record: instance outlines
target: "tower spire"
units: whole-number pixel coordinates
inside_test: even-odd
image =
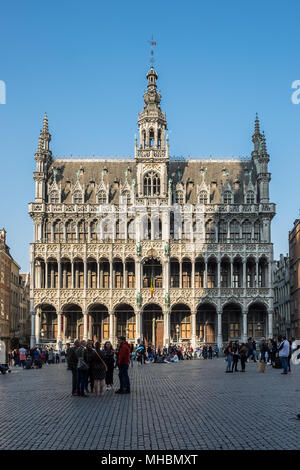
[[[257,112],[256,114],[255,122],[254,131],[254,135],[260,135],[260,124]]]

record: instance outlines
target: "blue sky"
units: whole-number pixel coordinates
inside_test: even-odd
[[[145,75],[148,69],[150,53],[148,41],[153,33],[156,42],[155,64],[159,77],[159,88],[162,94],[162,108],[167,114],[172,155],[214,156],[249,156],[252,150],[251,136],[253,132],[255,113],[258,112],[267,140],[272,178],[270,190],[271,201],[277,203],[277,214],[271,227],[276,256],[288,252],[288,233],[299,214],[300,105],[291,104],[292,82],[300,78],[299,37],[299,22],[300,4],[295,1],[228,1],[216,0],[205,2],[197,0],[177,1],[81,1],[71,0],[44,2],[15,0],[1,5],[0,52],[0,79],[5,81],[7,89],[6,105],[0,105],[0,147],[1,169],[0,200],[0,225],[6,228],[11,253],[24,270],[29,270],[29,244],[33,239],[33,224],[27,213],[27,204],[34,199],[34,160],[43,114],[47,110],[52,138],[51,147],[54,155],[132,156],[137,114],[143,107],[142,95],[146,86]]]

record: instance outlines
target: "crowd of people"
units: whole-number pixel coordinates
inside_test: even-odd
[[[49,364],[60,363],[60,361],[65,362],[65,351],[59,351],[52,348],[37,348],[39,347],[31,348],[25,348],[23,346],[8,353],[8,366],[17,366],[25,368],[30,368],[34,367],[41,368],[45,364]]]
[[[257,349],[257,344],[254,338],[249,337],[247,343],[241,343],[238,341],[230,341],[226,347],[224,347],[224,353],[227,364],[225,372],[228,373],[239,372],[246,372],[246,363],[251,361],[255,362],[259,361],[271,365],[276,368],[282,368],[283,370],[282,374],[286,375],[291,371],[290,362],[293,352],[297,350],[298,348],[294,338],[288,339],[284,336],[279,335],[278,338],[269,338],[267,341],[264,336],[260,341]],[[238,364],[240,360],[241,369],[238,369]]]
[[[68,368],[72,373],[72,396],[87,397],[89,393],[95,393],[96,396],[103,396],[106,382],[106,391],[113,391],[114,372],[114,368],[117,367],[119,371],[120,388],[114,393],[121,394],[130,394],[130,382],[128,372],[130,361],[130,352],[131,348],[124,337],[119,337],[117,349],[113,349],[111,342],[107,341],[102,348],[98,341],[94,344],[92,340],[84,341],[75,340],[73,348],[68,343],[66,353]]]

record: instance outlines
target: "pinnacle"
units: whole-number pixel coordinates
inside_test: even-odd
[[[256,114],[255,123],[255,130],[254,134],[257,135],[261,134],[260,133],[260,124],[257,112]]]
[[[45,113],[43,121],[43,132],[49,133],[47,132],[49,132],[48,125],[48,120],[47,113]]]

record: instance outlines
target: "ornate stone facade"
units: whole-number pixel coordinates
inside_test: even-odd
[[[55,341],[61,344],[79,337],[96,339],[103,342],[107,339],[115,343],[117,336],[124,335],[132,342],[143,340],[160,346],[174,342],[189,342],[194,346],[203,342],[221,344],[232,339],[245,340],[247,336],[272,335],[273,290],[272,279],[273,246],[270,241],[271,221],[275,213],[275,205],[269,202],[269,174],[265,135],[261,134],[257,116],[252,140],[254,145],[251,159],[170,159],[166,116],[161,110],[155,69],[151,68],[147,75],[148,84],[144,99],[144,108],[138,117],[139,138],[135,138],[133,159],[83,158],[53,158],[49,146],[51,138],[46,115],[36,155],[35,201],[29,204],[29,212],[34,222],[35,239],[31,246],[31,276],[32,344]]]

